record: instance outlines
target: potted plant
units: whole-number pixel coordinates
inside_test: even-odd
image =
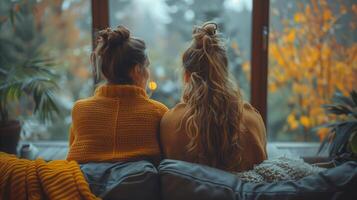
[[[323,125],[329,128],[329,132],[322,142],[318,152],[319,153],[328,146],[329,157],[330,156],[336,166],[343,162],[350,160],[357,160],[357,91],[352,91],[349,97],[341,95],[340,91],[335,94],[332,100],[332,104],[323,105],[326,113],[335,115],[336,121]]]
[[[51,59],[47,59],[40,50],[41,45],[41,41],[36,39],[36,32],[34,24],[33,11],[33,5],[26,1],[21,4],[11,1],[2,1],[0,5],[2,13],[8,10],[8,16],[0,16],[0,151],[2,151],[15,154],[17,145],[20,135],[21,128],[20,117],[26,115],[30,115],[35,114],[40,120],[45,121],[52,119],[53,115],[59,113],[59,109],[55,100],[54,91],[58,86],[55,81],[56,74],[52,67],[54,63]]]

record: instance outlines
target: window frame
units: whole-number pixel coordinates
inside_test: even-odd
[[[251,76],[251,103],[260,113],[266,126],[267,126],[267,100],[268,90],[267,86],[268,82],[268,56],[269,34],[269,16],[270,0],[253,0],[252,19],[252,37]]]
[[[252,33],[251,56],[251,98],[250,102],[260,113],[262,117],[266,126],[267,120],[267,89],[268,67],[268,54],[269,32],[269,12],[270,0],[253,0],[252,19]],[[92,46],[95,47],[95,32],[102,29],[109,27],[109,5],[108,0],[91,0],[92,14]]]

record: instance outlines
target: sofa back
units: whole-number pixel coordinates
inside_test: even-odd
[[[265,200],[294,199],[310,199],[319,200],[326,199],[357,200],[357,162],[348,162],[338,167],[321,172],[316,175],[310,176],[303,178],[298,181],[283,181],[272,183],[248,183],[242,181],[234,174],[206,166],[180,161],[167,159],[162,161],[157,169],[154,165],[147,161],[108,163],[92,163],[81,165],[82,172],[86,178],[93,193],[105,200],[109,199],[126,200],[225,200],[252,200],[261,199]]]
[[[138,199],[156,200],[160,199],[160,187],[157,169],[149,161],[139,161],[135,162],[128,162],[106,163],[90,163],[81,165],[81,169],[93,193],[97,196],[105,200],[140,200]]]
[[[267,200],[292,199],[312,199],[319,200],[326,199],[357,200],[357,162],[348,162],[338,167],[324,171],[312,176],[308,176],[297,181],[281,181],[273,183],[251,183],[243,182],[233,174],[216,169],[201,165],[174,160],[163,160],[158,168],[160,178],[162,199],[167,200],[199,200],[203,199],[208,200],[254,200],[258,199]]]

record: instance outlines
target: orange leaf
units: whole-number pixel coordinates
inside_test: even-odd
[[[329,131],[329,129],[327,128],[320,128],[317,132],[318,135],[321,142],[324,138],[325,138]]]
[[[301,116],[300,119],[300,123],[305,127],[310,127],[311,123],[308,117],[306,116]]]
[[[332,19],[332,14],[330,10],[326,10],[323,12],[323,16],[324,20],[328,21],[328,20]]]

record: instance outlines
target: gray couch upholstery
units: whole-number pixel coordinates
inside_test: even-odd
[[[155,200],[160,199],[160,187],[157,169],[148,161],[138,161],[136,162],[128,162],[106,163],[90,163],[81,165],[81,169],[89,185],[92,192],[97,196],[106,200],[131,200],[142,199]]]
[[[250,200],[260,199],[267,200],[272,199],[276,200],[283,199],[310,199],[319,200],[330,199],[357,200],[357,162],[348,162],[336,168],[330,169],[313,176],[306,177],[297,181],[283,181],[274,183],[256,184],[243,182],[233,174],[206,166],[174,160],[163,160],[160,164],[157,169],[150,162],[144,161],[120,163],[91,163],[80,166],[90,186],[93,193],[104,199],[116,199],[121,200],[126,199],[137,200],[135,199],[180,200]]]
[[[174,160],[164,160],[160,165],[158,169],[161,182],[161,190],[163,199],[168,200],[197,200],[201,199],[210,200],[253,200],[260,199],[264,200],[293,199],[312,199],[317,200],[338,199],[345,200],[352,199],[357,199],[357,162],[348,162],[339,167],[321,172],[316,175],[306,177],[297,181],[284,181],[273,183],[262,183],[258,184],[252,183],[245,183],[241,181],[233,174],[205,166]]]

